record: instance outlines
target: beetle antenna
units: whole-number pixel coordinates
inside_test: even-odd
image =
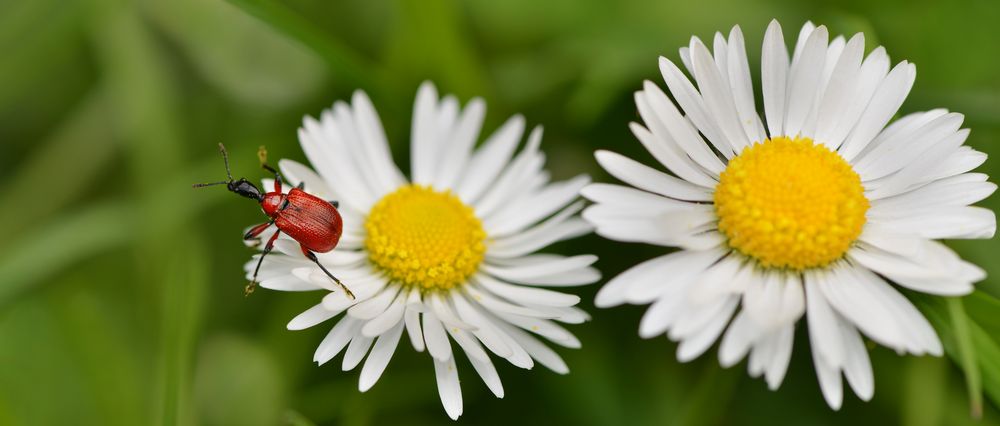
[[[193,188],[197,188],[211,186],[225,184],[227,184],[231,181],[221,181],[219,182],[205,183],[201,183],[193,184],[192,186]]]
[[[233,177],[232,177],[228,160],[228,155],[226,150],[223,144],[220,141],[219,146],[219,148],[221,153],[224,160],[226,170],[229,181],[233,181]]]

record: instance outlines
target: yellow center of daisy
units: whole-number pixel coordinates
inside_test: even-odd
[[[726,236],[731,247],[756,260],[761,266],[799,270],[824,266],[842,257],[861,233],[869,203],[865,197],[859,176],[843,158],[823,145],[806,138],[777,137],[748,147],[730,161],[721,175],[714,196],[719,230]]]
[[[475,215],[473,210],[449,191],[441,192],[420,185],[406,185],[387,195],[377,202],[371,210],[365,222],[367,234],[365,244],[371,262],[386,273],[395,282],[425,290],[448,290],[464,283],[475,271],[484,258],[486,234],[479,219]]]

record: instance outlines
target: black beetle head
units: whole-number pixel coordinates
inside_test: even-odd
[[[240,178],[239,180],[229,181],[227,185],[228,190],[242,196],[259,202],[263,200],[263,196],[259,189],[245,178]]]

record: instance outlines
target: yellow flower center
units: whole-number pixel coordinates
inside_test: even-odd
[[[375,204],[365,222],[367,234],[365,244],[371,262],[386,273],[395,282],[425,290],[448,290],[464,283],[469,276],[474,273],[484,257],[486,233],[473,210],[449,191],[439,192],[427,187],[416,185],[406,185],[387,195]]]
[[[842,257],[861,233],[869,203],[865,197],[859,176],[843,158],[823,145],[806,138],[777,137],[748,147],[731,160],[721,175],[714,196],[719,229],[728,239],[729,246],[756,260],[761,266],[799,270],[824,266]]]

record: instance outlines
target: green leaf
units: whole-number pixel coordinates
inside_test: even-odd
[[[996,341],[997,332],[991,332],[977,323],[982,310],[992,306],[996,300],[981,291],[977,291],[971,295],[961,298],[952,298],[946,299],[920,294],[912,294],[912,299],[935,327],[941,338],[946,354],[960,366],[965,374],[970,400],[971,411],[973,416],[981,415],[983,407],[982,396],[983,391],[996,404],[1000,405],[1000,342]],[[975,310],[965,310],[966,306],[976,306]],[[969,313],[976,313],[975,318]]]
[[[967,314],[971,318],[987,332],[992,335],[1000,337],[1000,300],[983,291],[976,291],[963,299]]]
[[[983,388],[991,400],[996,404],[1000,405],[1000,344],[991,335],[975,324],[970,324],[970,333],[975,350],[979,360],[983,382]]]
[[[25,215],[22,209],[0,209],[0,223],[19,223],[18,227],[8,236],[17,236],[20,231],[29,229],[37,222],[47,218],[65,205],[77,199],[93,185],[100,173],[105,172],[115,150],[114,141],[109,127],[106,94],[102,91],[96,91],[86,97],[74,111],[56,127],[52,135],[31,152],[30,157],[20,161],[12,176],[0,183],[0,193],[10,200],[31,200],[31,215]],[[45,188],[45,197],[36,196],[40,188]]]
[[[378,92],[382,86],[373,72],[373,67],[365,61],[361,55],[351,49],[348,45],[330,37],[312,23],[291,9],[283,2],[271,0],[227,0],[232,4],[269,25],[277,31],[284,34],[311,49],[322,58],[336,75],[343,85],[363,88],[371,92]]]
[[[982,379],[977,358],[976,348],[973,341],[970,321],[965,311],[961,298],[948,298],[946,302],[956,345],[955,350],[959,363],[965,373],[967,388],[969,394],[972,414],[973,418],[982,418]]]
[[[163,2],[146,2],[142,3],[150,19],[157,23],[175,41],[191,59],[193,64],[209,83],[241,102],[274,109],[284,107],[316,92],[327,74],[324,63],[308,48],[274,31],[265,23],[224,2],[193,0],[176,0]],[[218,22],[226,22],[226,31],[218,31]]]
[[[3,284],[0,288],[0,306],[7,304],[17,295],[43,282],[59,271],[90,256],[125,244],[134,237],[131,210],[121,203],[110,203],[97,205],[77,212],[58,216],[38,232],[28,232],[25,237],[11,243],[9,246],[17,249],[8,251],[6,256],[0,258],[0,274],[3,278]]]

